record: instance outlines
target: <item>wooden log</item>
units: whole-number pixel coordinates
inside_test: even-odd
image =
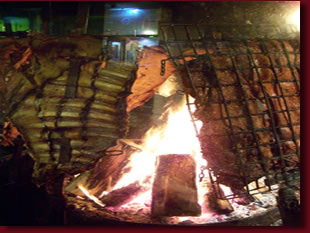
[[[108,156],[103,156],[97,163],[94,168],[90,170],[85,172],[75,179],[78,180],[73,179],[67,186],[66,191],[70,192],[76,195],[85,196],[77,189],[77,185],[82,185],[87,189],[90,194],[98,197],[105,191],[109,192],[112,188],[122,176],[124,172],[123,167],[124,169],[130,160],[130,156],[134,150],[138,150],[130,146],[126,140],[117,140],[116,146],[110,147],[107,151]]]
[[[152,190],[152,198],[151,213],[152,217],[169,216],[199,216],[201,213],[201,206],[198,204],[197,189],[195,181],[196,177],[196,163],[190,155],[182,154],[169,154],[167,155],[162,155],[158,158],[155,178]]]
[[[206,208],[217,213],[218,214],[227,214],[235,210],[233,208],[232,206],[225,196],[222,190],[218,185],[219,184],[214,184],[208,183],[208,192],[205,196],[205,200],[204,204],[206,205]]]
[[[139,185],[139,183],[138,181],[126,186],[112,191],[108,194],[104,196],[100,199],[101,202],[105,204],[105,206],[114,207],[118,207],[124,204],[129,202],[134,199],[137,195],[145,190],[146,189],[142,187],[144,186]]]
[[[79,196],[85,196],[85,194],[79,189],[79,185],[84,185],[87,180],[89,176],[90,172],[88,171],[86,171],[78,176],[74,179],[67,185],[64,188],[65,191],[76,195]]]

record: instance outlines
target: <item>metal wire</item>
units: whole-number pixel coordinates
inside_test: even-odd
[[[269,25],[258,27],[251,25],[241,28],[237,26],[233,27],[196,24],[161,24],[159,28],[161,41],[168,51],[170,59],[175,66],[183,68],[186,72],[186,78],[189,82],[195,96],[198,96],[198,88],[209,90],[216,87],[220,99],[211,103],[223,105],[225,114],[218,118],[213,117],[212,121],[228,121],[228,135],[233,146],[232,149],[237,157],[235,162],[240,168],[240,174],[248,193],[266,187],[270,191],[275,179],[277,183],[284,181],[287,185],[293,180],[298,179],[300,175],[290,172],[295,169],[299,171],[299,166],[293,169],[286,166],[286,160],[296,155],[300,160],[300,153],[298,143],[299,138],[293,129],[301,124],[292,121],[291,113],[300,111],[300,107],[289,107],[286,98],[299,98],[300,88],[300,82],[295,71],[299,72],[299,66],[296,62],[297,56],[300,56],[299,49],[287,50],[284,44],[285,40],[296,41],[299,47],[299,33],[292,27]],[[206,82],[201,86],[195,85],[192,76],[193,72],[203,72],[200,70],[189,68],[189,62],[194,59],[199,60],[203,59],[214,76],[214,82]],[[261,186],[256,179],[254,188],[248,185],[247,173],[242,169],[251,164],[260,164],[265,178],[265,185]],[[252,86],[253,82],[244,82],[239,72],[250,71],[258,77],[255,83],[261,90],[261,95],[254,98],[248,95],[245,89]],[[252,135],[255,144],[247,146],[237,146],[233,139],[236,135]],[[251,161],[243,162],[241,158],[241,150],[256,149],[258,153],[257,161]],[[188,107],[198,138],[203,141],[203,136],[199,134],[196,127],[194,114],[190,106],[194,104],[198,109],[201,105],[198,97],[193,104],[189,102],[188,94],[186,94]],[[250,124],[248,130],[236,130],[231,120],[241,118],[247,119]],[[212,58],[220,56],[230,59],[231,67],[219,68],[214,65]],[[234,74],[234,83],[222,83],[217,75],[218,71],[227,71]],[[237,88],[242,92],[240,97],[225,99],[224,90],[227,87]],[[245,114],[238,115],[232,114],[229,109],[230,103],[237,103],[245,107]],[[253,119],[260,116],[267,119],[270,123],[270,127],[256,128]],[[280,80],[277,69],[288,68],[292,76],[292,80]],[[293,142],[296,149],[294,153],[284,154],[281,146],[286,142]],[[272,134],[273,141],[261,143],[257,135],[258,131]],[[271,70],[273,75],[273,81],[263,80],[260,72],[262,68]],[[281,44],[281,51],[269,51],[266,43],[270,43],[273,39]],[[267,158],[261,150],[260,146],[268,146],[276,150],[271,158]],[[280,94],[275,95],[269,95],[264,85],[271,85],[279,87]],[[284,93],[282,85],[287,84],[296,84],[296,93]],[[266,65],[260,65],[255,62],[255,56],[262,56],[267,57],[270,64]],[[293,137],[286,139],[282,138],[278,131],[285,128],[289,129]],[[280,125],[274,117],[278,114],[286,116],[286,125]],[[238,64],[236,56],[245,56],[249,64],[245,66]],[[261,112],[252,113],[249,106],[255,100]],[[260,51],[253,51],[249,44],[252,40],[261,45]],[[282,56],[286,58],[287,66],[279,62],[275,63],[273,57]],[[208,167],[211,183],[217,183],[213,170]],[[281,101],[285,104],[278,109],[274,108],[273,101]],[[272,167],[266,167],[268,161],[273,163]],[[293,64],[290,57],[295,57]],[[218,134],[217,136],[226,136]]]

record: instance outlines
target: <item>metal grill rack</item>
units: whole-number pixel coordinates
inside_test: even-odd
[[[289,186],[296,185],[299,181],[299,165],[293,168],[288,167],[285,160],[296,156],[300,162],[299,136],[295,132],[294,128],[299,126],[301,122],[292,122],[291,112],[300,111],[300,106],[293,108],[288,106],[287,98],[299,98],[300,88],[300,65],[297,59],[300,55],[299,44],[299,32],[291,25],[247,25],[229,26],[193,24],[181,24],[161,23],[159,27],[159,33],[161,43],[168,51],[170,59],[176,67],[183,67],[187,74],[186,78],[190,84],[194,96],[198,96],[197,88],[211,88],[215,85],[221,96],[219,103],[223,104],[226,115],[214,120],[226,121],[228,126],[235,156],[239,167],[243,167],[245,165],[240,156],[240,151],[254,147],[258,152],[258,159],[248,163],[259,163],[263,172],[265,179],[263,184],[257,180],[250,187],[247,177],[247,172],[240,170],[247,193],[252,194],[263,188],[268,191],[272,190],[272,185],[283,183]],[[262,91],[262,96],[255,98],[249,98],[244,88],[250,85],[244,81],[239,74],[250,67],[242,67],[236,60],[236,56],[246,56],[249,62],[251,70],[258,76],[258,84]],[[189,67],[189,61],[194,59],[203,60],[215,75],[205,83],[203,87],[195,85],[192,78],[194,70]],[[236,145],[233,138],[243,134],[251,134],[255,142],[253,146],[241,148]],[[241,99],[225,100],[223,88],[237,86],[241,89]],[[232,119],[246,118],[250,121],[251,130],[237,132],[233,126]],[[240,116],[231,116],[229,109],[229,103],[244,103],[247,114]],[[237,82],[232,84],[223,83],[217,75],[217,71],[226,71],[234,73]],[[267,128],[255,128],[253,117],[263,116],[269,118],[271,127]],[[223,56],[229,59],[233,66],[225,68],[218,68],[213,62],[212,58]],[[255,101],[263,108],[262,102],[268,107],[260,113],[252,114],[249,105],[249,101]],[[263,144],[258,140],[257,132],[270,132],[273,138],[272,142]],[[272,71],[274,81],[263,81],[259,69],[267,67]],[[282,144],[288,141],[293,142],[295,146],[295,153],[283,154]],[[279,89],[279,95],[269,96],[265,88],[266,84],[275,84]],[[271,64],[267,66],[260,66],[255,63],[255,56],[265,55]],[[271,158],[265,158],[259,146],[271,146],[275,152]],[[198,137],[198,132],[195,123],[195,118],[190,106],[195,104],[198,109],[203,105],[197,97],[193,103],[187,102]],[[291,80],[282,80],[279,76],[278,69],[286,68],[290,69]],[[286,94],[282,86],[289,83],[295,85],[297,91],[293,94]],[[273,98],[283,101],[285,109],[280,111],[273,108],[272,103]],[[286,114],[288,125],[278,125],[275,114]],[[281,46],[281,50],[271,51],[266,44],[275,39]],[[291,132],[291,138],[287,139],[282,138],[278,131],[283,128],[289,128]],[[257,41],[260,45],[261,51],[253,51],[249,45],[252,41]],[[278,64],[273,56],[283,56],[287,61],[286,65]],[[208,168],[211,180],[214,185],[218,185],[216,176],[211,168]],[[288,51],[285,46],[285,40],[293,47],[293,51]],[[271,168],[266,166],[267,161],[278,165]],[[163,67],[161,74],[164,72],[164,61],[162,61]],[[210,48],[214,48],[214,52],[210,52]],[[233,198],[232,195],[225,198]]]

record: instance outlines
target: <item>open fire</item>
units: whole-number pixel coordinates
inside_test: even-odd
[[[140,149],[131,155],[130,161],[124,169],[129,170],[119,180],[115,186],[105,191],[98,197],[101,198],[106,195],[111,191],[120,189],[138,181],[138,185],[143,187],[144,191],[137,196],[127,204],[134,203],[150,203],[151,199],[152,184],[153,184],[156,166],[156,160],[160,155],[173,154],[188,154],[195,160],[196,166],[196,184],[198,192],[198,196],[199,204],[202,205],[204,196],[206,191],[199,183],[199,175],[201,175],[201,168],[207,166],[207,161],[202,158],[199,141],[196,135],[195,129],[188,111],[185,98],[182,98],[177,107],[171,108],[164,112],[161,118],[167,118],[166,123],[159,126],[155,126],[149,129],[143,139],[141,144],[136,146]],[[84,187],[80,184],[80,188],[92,201],[95,197],[86,192]],[[201,122],[197,121],[196,126],[198,130],[201,128]],[[194,109],[194,105],[191,105]]]
[[[186,106],[185,99],[183,99],[176,111],[169,109],[164,113],[162,117],[167,116],[168,120],[164,125],[152,127],[146,134],[141,145],[139,145],[141,151],[133,154],[128,165],[130,168],[130,172],[126,173],[114,187],[112,190],[126,186],[138,180],[141,186],[142,185],[145,178],[154,174],[156,158],[160,155],[169,154],[191,154],[197,163],[197,168],[200,165],[206,165],[206,161],[202,157],[200,151],[200,147],[198,139],[195,134],[195,131]]]
[[[156,176],[156,168],[161,155],[181,155],[185,156],[189,155],[194,161],[195,165],[195,192],[197,196],[197,202],[201,209],[200,215],[192,216],[188,216],[180,214],[177,216],[159,216],[166,219],[167,223],[172,224],[189,221],[193,224],[205,223],[211,221],[221,221],[226,218],[234,216],[240,211],[245,214],[248,214],[249,209],[257,209],[254,204],[248,206],[240,205],[234,200],[228,200],[224,197],[233,193],[229,187],[222,185],[218,187],[221,190],[210,190],[212,187],[208,171],[206,170],[207,162],[202,156],[199,141],[196,134],[197,129],[198,133],[202,125],[200,121],[195,121],[196,131],[190,115],[188,107],[195,108],[193,104],[187,105],[185,96],[178,102],[176,107],[170,107],[162,114],[161,119],[166,119],[164,124],[150,128],[145,135],[140,144],[130,145],[136,147],[136,152],[131,154],[129,163],[122,169],[125,171],[118,181],[113,187],[109,187],[100,194],[96,196],[88,191],[85,184],[78,184],[78,187],[85,196],[78,198],[83,199],[87,196],[92,201],[98,204],[97,208],[102,208],[108,211],[116,212],[131,211],[141,211],[151,219],[154,199],[152,203],[152,187],[154,190],[154,180]],[[125,193],[125,200],[119,205],[115,205],[111,204],[110,195],[112,198],[123,198],[113,193]],[[209,194],[216,191],[222,192],[224,198],[221,200]],[[275,200],[274,196],[267,197],[269,202],[274,202],[270,206],[275,205]],[[222,210],[217,214],[215,208],[211,206],[218,205]],[[236,214],[230,214],[233,210]],[[187,187],[178,187],[181,189]]]

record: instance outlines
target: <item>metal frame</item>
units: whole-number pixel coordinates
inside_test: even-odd
[[[299,139],[294,132],[293,127],[301,123],[293,124],[290,113],[294,111],[300,111],[300,108],[292,109],[288,107],[286,97],[298,97],[300,92],[300,83],[295,74],[294,68],[300,69],[288,59],[290,54],[296,56],[300,54],[299,50],[292,52],[287,51],[282,40],[297,40],[299,43],[299,32],[291,25],[234,25],[226,25],[220,26],[197,24],[177,24],[163,23],[159,25],[159,37],[162,44],[166,49],[173,64],[177,67],[182,64],[186,72],[188,81],[197,97],[197,86],[194,85],[191,72],[186,58],[190,57],[198,60],[203,55],[199,55],[198,47],[204,48],[206,52],[203,56],[213,71],[222,70],[228,70],[234,73],[238,82],[233,84],[221,84],[215,71],[214,73],[216,80],[213,80],[216,84],[220,94],[222,101],[211,103],[222,103],[227,117],[223,117],[213,120],[228,120],[232,145],[234,145],[233,137],[242,134],[252,134],[255,141],[256,145],[243,148],[239,148],[235,145],[235,154],[240,167],[244,166],[241,159],[240,150],[252,148],[257,148],[260,162],[266,178],[265,183],[262,187],[256,179],[256,187],[249,187],[246,174],[242,175],[244,183],[248,193],[267,187],[269,192],[272,188],[272,184],[283,182],[287,185],[291,185],[291,182],[299,179],[299,167],[289,170],[286,166],[284,159],[289,157],[296,156],[300,159],[300,152],[297,141]],[[247,83],[243,83],[238,71],[249,69],[249,67],[238,67],[235,57],[237,55],[246,55],[248,58],[252,67],[258,78],[258,84],[262,90],[263,97],[259,98],[252,98],[248,97],[244,89]],[[259,72],[259,68],[268,68],[257,66],[252,55],[263,54],[263,53],[255,53],[249,49],[248,40],[254,40],[258,41],[263,45],[264,56],[267,56],[271,66],[269,67],[272,71],[275,81],[267,82],[262,80]],[[223,92],[223,88],[229,86],[239,86],[242,92],[242,99],[226,101]],[[233,102],[245,102],[247,114],[238,116],[230,116],[228,104]],[[246,118],[250,120],[251,130],[239,132],[235,132],[232,122],[232,118]],[[232,68],[219,69],[215,67],[212,61],[212,56],[224,56],[231,58]],[[266,115],[267,114],[271,121],[271,128],[255,128],[252,116]],[[257,114],[251,114],[249,107],[249,101],[264,101],[268,108],[261,113]],[[275,142],[260,144],[256,132],[271,131]],[[278,150],[278,155],[268,159],[264,157],[260,146],[272,145]],[[275,68],[289,68],[292,74],[293,80],[287,81],[280,80]],[[292,82],[296,84],[298,94],[288,95],[284,94],[281,83],[287,83]],[[287,141],[293,141],[296,148],[296,153],[290,154],[283,154],[281,148],[281,144]],[[282,52],[269,52],[265,42],[274,39],[281,43]],[[264,87],[266,83],[276,84],[280,90],[280,95],[276,96],[269,96]],[[285,110],[277,111],[273,110],[270,102],[272,98],[281,99],[284,101]],[[289,125],[277,125],[273,116],[276,113],[286,113]],[[287,61],[288,65],[284,66],[275,65],[271,56],[280,54],[284,55]],[[285,140],[281,139],[277,131],[281,128],[289,127],[292,133],[292,138]],[[186,94],[188,107],[196,132],[198,138],[199,136],[194,117],[190,107],[193,103],[198,108],[200,104],[198,97],[195,103],[189,102],[188,94]],[[273,164],[276,160],[281,163],[281,171],[267,169],[265,161],[270,159]],[[233,48],[234,41],[240,43],[246,48],[246,52],[241,52],[237,53]],[[214,185],[218,185],[214,176],[214,172],[208,167],[211,181]],[[218,42],[225,44],[228,49],[224,54],[220,51]],[[210,45],[214,46],[217,51],[212,55],[208,50]],[[185,49],[189,50],[193,53],[189,55],[184,54]],[[203,86],[210,89],[211,84]],[[232,195],[225,198],[234,198]]]

